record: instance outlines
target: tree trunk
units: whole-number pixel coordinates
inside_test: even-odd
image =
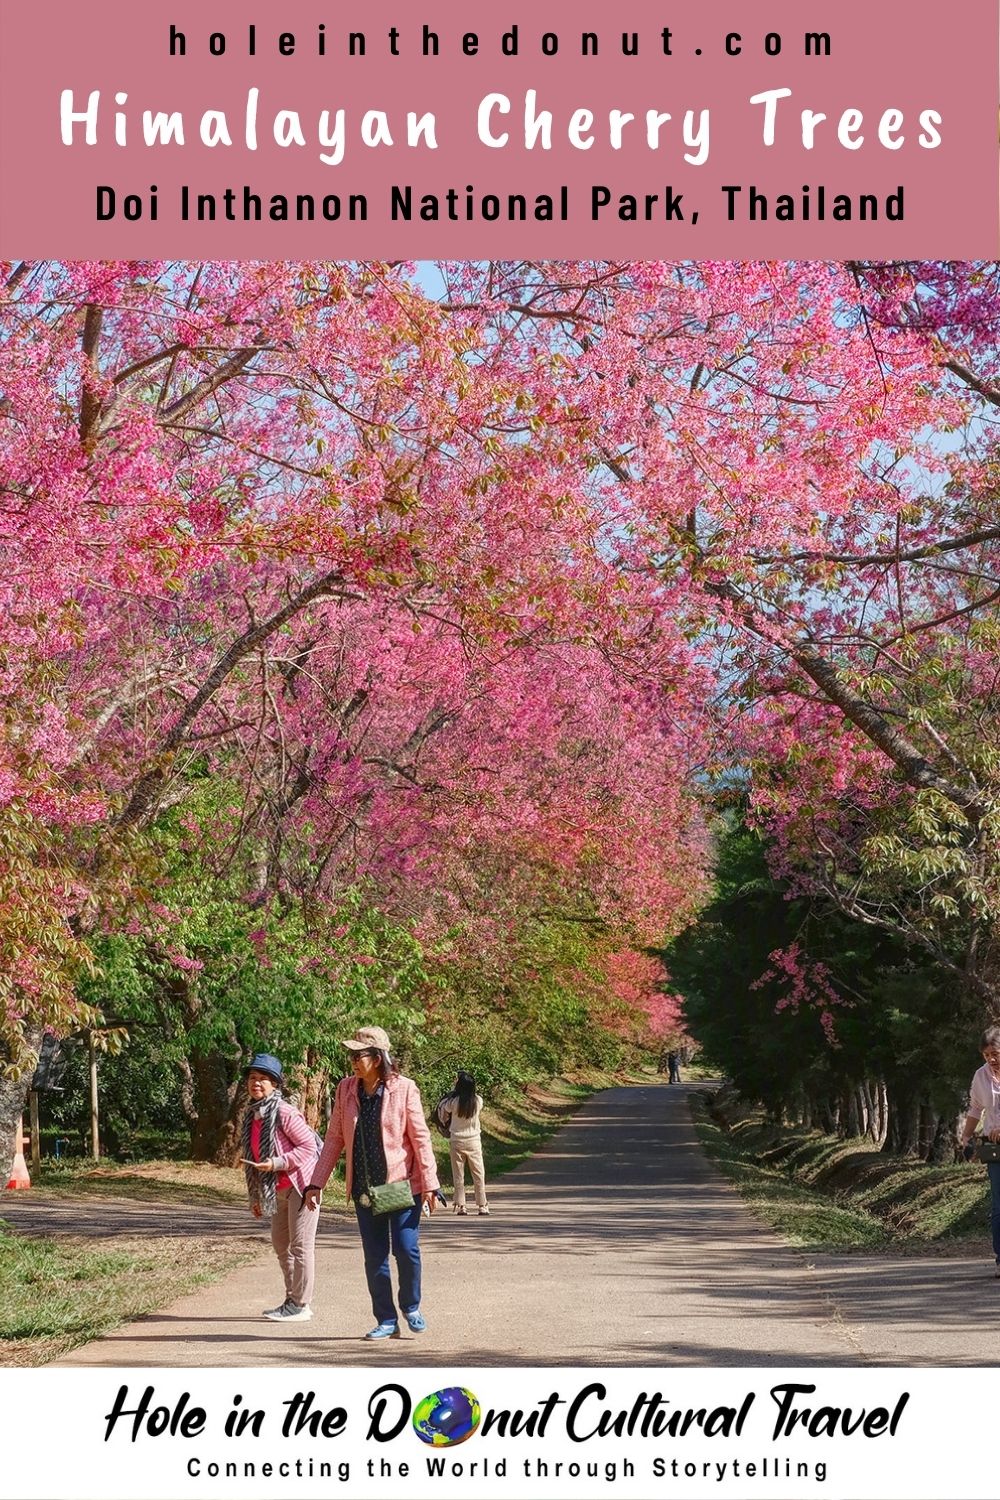
[[[888,1126],[888,1102],[886,1086],[883,1080],[878,1080],[875,1084],[873,1090],[874,1115],[872,1136],[876,1144],[880,1149],[884,1147]]]
[[[221,1134],[219,1145],[213,1160],[218,1166],[236,1166],[241,1154],[242,1122],[248,1098],[240,1076],[232,1099],[226,1124]]]
[[[89,1030],[88,1035],[90,1126],[90,1155],[95,1160],[101,1159],[100,1141],[99,1094],[97,1052],[93,1030]]]
[[[919,1131],[919,1156],[922,1161],[929,1162],[940,1123],[940,1115],[934,1107],[926,1103],[921,1103],[920,1108]]]
[[[863,1080],[853,1090],[858,1126],[858,1135],[865,1138],[869,1137],[871,1116],[870,1103],[870,1096]]]
[[[859,1119],[857,1090],[853,1088],[848,1088],[843,1093],[840,1112],[841,1126],[841,1135],[846,1138],[859,1136],[862,1132]]]
[[[917,1156],[919,1152],[920,1122],[920,1109],[919,1100],[913,1096],[896,1097],[890,1089],[888,1093],[889,1105],[889,1126],[882,1150],[887,1154],[895,1156]]]
[[[306,1058],[305,1070],[301,1092],[300,1106],[308,1124],[315,1130],[324,1133],[326,1118],[325,1106],[330,1087],[329,1071],[318,1066],[313,1048],[308,1050]]]
[[[231,1050],[225,1052],[216,1047],[209,1050],[187,1043],[186,1056],[181,1065],[180,1104],[189,1127],[192,1159],[232,1166],[238,1157],[239,1140],[238,1123],[243,1052],[234,1034],[231,1039]],[[162,1013],[165,1022],[179,1010],[184,1031],[189,1035],[195,1032],[202,1017],[203,1005],[196,977],[175,971],[164,981],[164,996],[168,1008]]]
[[[211,1161],[221,1165],[232,1165],[238,1156],[239,1138],[237,1129],[240,1059],[229,1057],[217,1051],[205,1052],[194,1050],[189,1057],[193,1102],[196,1115],[191,1134],[191,1155],[194,1160]]]
[[[951,1163],[957,1159],[957,1141],[960,1121],[949,1115],[939,1115],[938,1125],[931,1143],[927,1160],[936,1164]]]

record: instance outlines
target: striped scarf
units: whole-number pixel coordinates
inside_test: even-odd
[[[276,1088],[265,1100],[251,1102],[244,1114],[241,1137],[241,1155],[247,1160],[252,1159],[251,1138],[252,1121],[259,1118],[261,1125],[258,1160],[263,1161],[276,1156],[275,1138],[279,1107],[283,1097],[281,1091]],[[277,1207],[275,1174],[262,1172],[251,1166],[244,1167],[251,1209],[258,1204],[264,1216],[272,1217]]]

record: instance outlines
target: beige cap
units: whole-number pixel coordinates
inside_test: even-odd
[[[390,1051],[390,1042],[386,1031],[380,1027],[362,1027],[356,1033],[354,1038],[347,1040],[343,1040],[342,1044],[350,1051],[357,1052],[369,1049],[375,1049],[386,1052]]]

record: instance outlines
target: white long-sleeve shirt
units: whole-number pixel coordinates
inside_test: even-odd
[[[457,1096],[442,1103],[442,1113],[450,1122],[449,1139],[453,1141],[477,1138],[481,1135],[481,1114],[483,1106],[483,1097],[477,1094],[475,1101],[475,1111],[471,1117],[464,1117],[457,1112]]]
[[[994,1077],[988,1064],[984,1064],[973,1076],[970,1093],[969,1118],[983,1116],[983,1130],[988,1135],[1000,1130],[1000,1081]]]

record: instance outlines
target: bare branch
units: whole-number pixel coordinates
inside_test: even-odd
[[[1000,526],[977,530],[955,537],[903,551],[864,554],[854,553],[831,553],[818,550],[770,554],[752,554],[753,561],[764,564],[796,562],[812,562],[851,566],[887,566],[898,563],[913,563],[948,553],[963,550],[983,543],[1000,540]]]
[[[250,626],[237,637],[220,657],[153,754],[154,764],[140,777],[116,822],[117,827],[129,827],[143,819],[154,807],[166,777],[170,759],[186,738],[187,732],[203,708],[213,697],[237,665],[284,625],[312,603],[322,598],[360,598],[358,594],[348,592],[343,574],[332,569],[298,592],[281,608],[265,619]]]

